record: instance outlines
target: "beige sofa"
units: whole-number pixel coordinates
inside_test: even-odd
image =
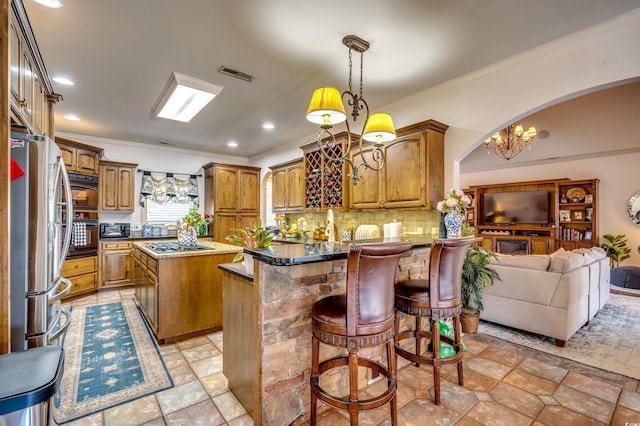
[[[559,250],[550,255],[533,255],[513,256],[499,255],[497,260],[491,260],[491,266],[501,276],[492,286],[483,290],[484,309],[481,314],[481,319],[542,335],[554,338],[557,346],[563,346],[571,336],[597,314],[598,310],[606,303],[609,297],[609,261],[602,249],[596,247],[589,249],[579,249],[572,251]]]

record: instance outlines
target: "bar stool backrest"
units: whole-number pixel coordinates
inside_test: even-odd
[[[465,258],[468,248],[475,240],[475,238],[461,238],[459,239],[445,239],[435,240],[431,247],[430,256],[429,278],[430,298],[431,309],[436,309],[453,307],[461,304],[461,293],[462,271]]]
[[[347,336],[379,333],[393,323],[394,317],[394,291],[395,277],[400,257],[413,246],[408,242],[390,242],[392,243],[368,244],[357,244],[351,245],[347,263],[346,291],[347,301]]]

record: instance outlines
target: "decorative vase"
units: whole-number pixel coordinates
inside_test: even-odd
[[[253,275],[253,264],[254,264],[253,260],[253,256],[246,253],[244,253],[243,256],[243,263],[247,272],[247,274],[252,275]]]
[[[178,241],[180,245],[187,246],[197,246],[197,236],[196,227],[183,223],[178,231]]]
[[[198,227],[199,231],[199,235],[202,236],[206,236],[207,232],[207,226],[205,225],[201,225]]]
[[[461,236],[462,225],[463,221],[463,215],[459,214],[454,211],[451,211],[446,214],[444,219],[445,225],[447,232],[447,238],[456,238]]]

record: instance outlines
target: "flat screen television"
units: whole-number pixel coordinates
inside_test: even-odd
[[[549,220],[549,199],[548,192],[544,190],[537,190],[535,191],[505,192],[484,194],[483,201],[483,216],[485,224],[548,224]]]

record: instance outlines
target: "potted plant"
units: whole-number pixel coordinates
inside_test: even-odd
[[[206,235],[208,226],[211,221],[211,216],[208,214],[201,215],[199,212],[197,207],[193,207],[189,212],[182,220],[182,222],[188,225],[198,229],[198,235],[202,236]]]
[[[495,279],[499,279],[499,275],[495,270],[488,266],[489,258],[497,258],[495,253],[480,246],[475,245],[471,245],[468,250],[463,264],[462,277],[462,290],[461,295],[462,313],[461,318],[463,331],[471,333],[477,332],[480,313],[483,309],[483,299],[482,290],[492,285]]]
[[[270,247],[273,236],[269,231],[261,227],[261,222],[260,218],[257,218],[252,227],[240,228],[235,228],[231,230],[235,233],[225,237],[226,240],[234,244],[253,249],[262,249]],[[253,261],[252,256],[243,252],[239,252],[234,257],[233,262],[237,262],[244,259],[244,263],[248,273],[252,275],[253,273]]]
[[[608,241],[608,243],[604,243],[600,246],[605,250],[606,255],[610,258],[610,263],[612,268],[619,266],[619,263],[630,257],[631,249],[627,247],[627,239],[625,239],[626,235],[624,234],[613,236],[615,235],[609,234],[604,234],[603,238]]]

